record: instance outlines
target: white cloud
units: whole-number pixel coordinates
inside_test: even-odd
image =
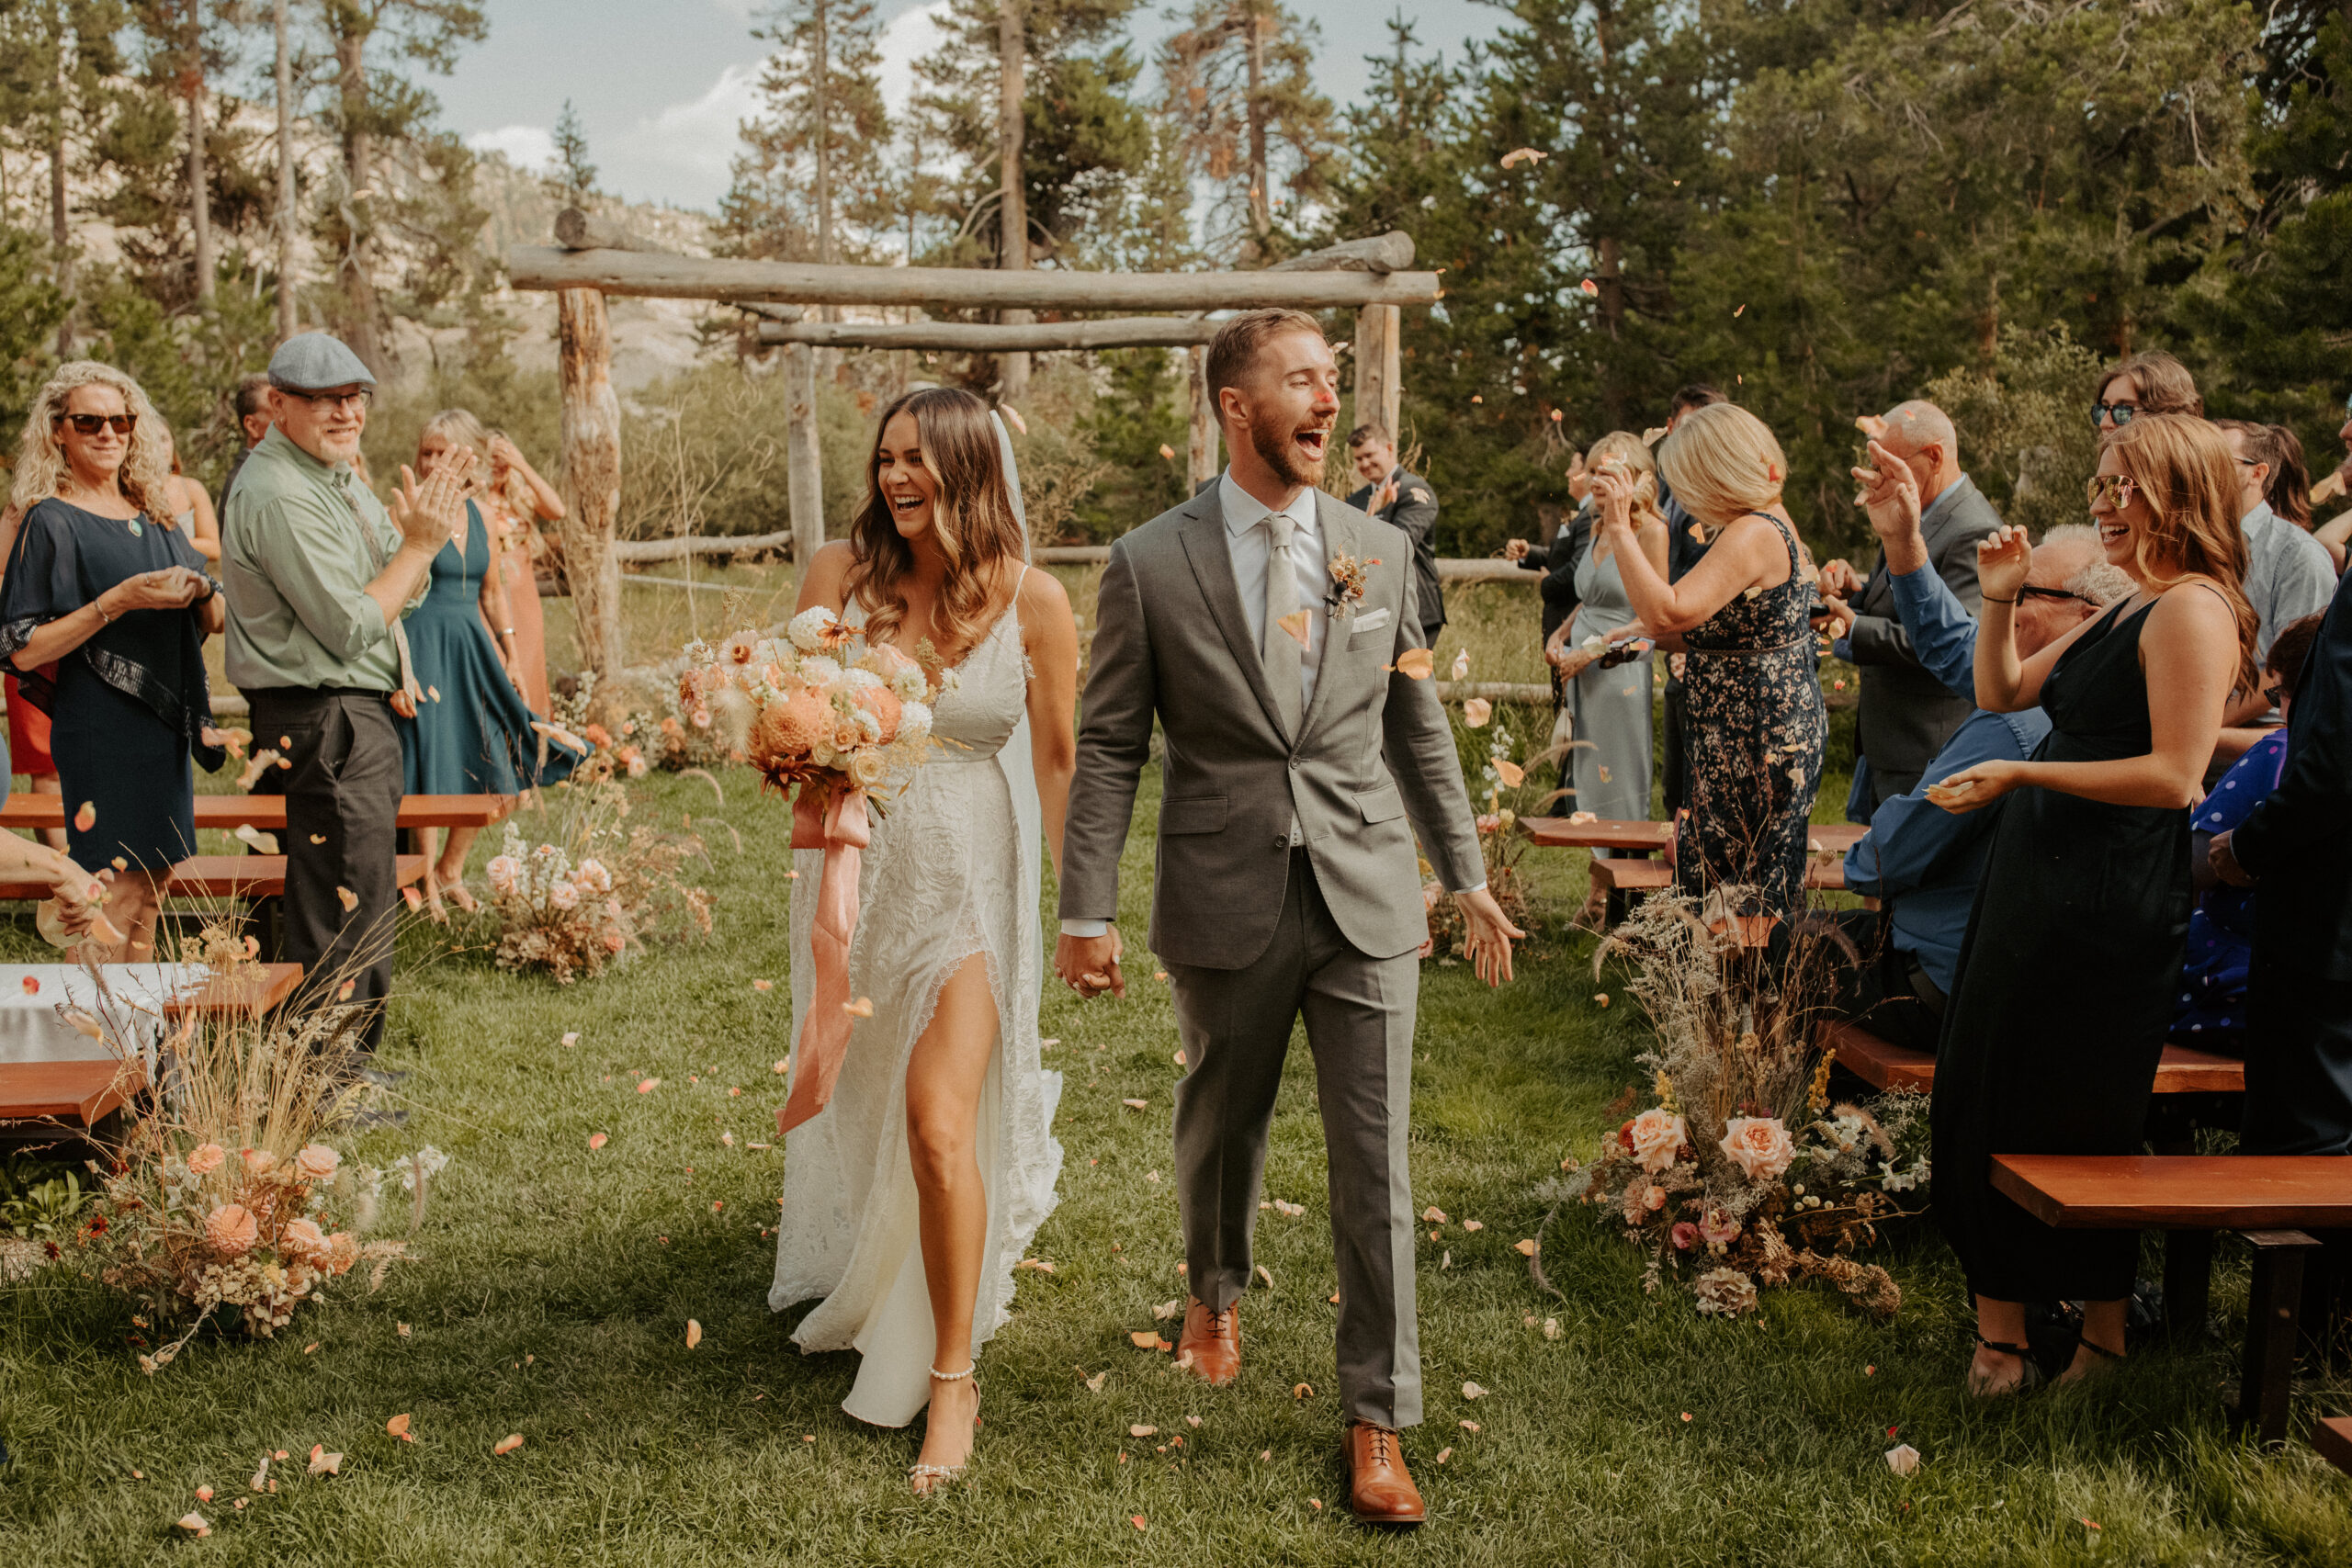
[[[939,24],[949,11],[952,0],[932,0],[931,4],[912,7],[895,17],[883,28],[879,41],[881,59],[879,76],[886,106],[894,118],[904,111],[914,89],[913,67],[917,60],[935,50],[943,42]]]
[[[551,131],[548,128],[526,125],[510,125],[492,130],[473,133],[465,139],[467,146],[479,152],[499,152],[522,170],[537,172],[553,162],[556,155]]]
[[[739,123],[755,114],[758,107],[756,85],[761,66],[756,63],[726,65],[714,84],[695,100],[671,105],[641,123],[630,152],[631,159],[644,167],[673,171],[670,177],[639,182],[673,190],[691,202],[713,201],[726,186],[729,163],[739,147]]]

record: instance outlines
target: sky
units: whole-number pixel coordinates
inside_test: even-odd
[[[750,35],[759,6],[749,0],[486,0],[491,38],[464,53],[453,75],[427,83],[443,102],[446,122],[477,148],[496,149],[528,169],[540,166],[551,151],[551,130],[567,97],[582,121],[602,186],[627,198],[713,210],[725,188],[740,121],[752,112],[762,45]],[[1458,59],[1465,39],[1491,37],[1504,13],[1466,0],[1289,0],[1293,9],[1322,28],[1317,64],[1317,85],[1339,105],[1357,100],[1369,78],[1363,57],[1385,49],[1383,18],[1400,11],[1414,23],[1421,44]],[[882,0],[885,95],[894,110],[903,105],[911,84],[911,65],[935,38],[931,17],[946,0]],[[1137,53],[1147,59],[1174,26],[1164,6],[1148,2],[1130,23]]]

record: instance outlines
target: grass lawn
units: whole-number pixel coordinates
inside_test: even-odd
[[[1295,1049],[1275,1125],[1267,1194],[1306,1205],[1304,1218],[1265,1213],[1239,1384],[1210,1392],[1128,1341],[1182,1285],[1168,1135],[1175,1040],[1166,991],[1143,958],[1125,1004],[1046,998],[1046,1064],[1065,1073],[1061,1204],[1035,1245],[1055,1272],[1022,1274],[1016,1315],[981,1358],[985,1426],[968,1481],[936,1501],[907,1494],[917,1435],[864,1429],[839,1413],[854,1358],[801,1356],[765,1303],[782,1152],[769,1149],[786,1033],[784,809],[731,770],[722,809],[701,781],[657,777],[639,788],[644,810],[710,829],[718,933],[567,989],[502,974],[431,927],[406,936],[386,1065],[405,1069],[410,1122],[345,1145],[379,1165],[429,1141],[450,1155],[410,1262],[372,1296],[355,1274],[273,1342],[204,1337],[153,1380],[136,1369],[127,1307],[65,1269],[0,1289],[0,1564],[115,1564],[173,1559],[249,1563],[1168,1562],[1728,1563],[2352,1563],[2352,1484],[2301,1449],[2264,1457],[2231,1439],[2220,1406],[2234,1342],[2141,1355],[2098,1386],[1982,1406],[1959,1393],[1968,1323],[1950,1255],[1924,1224],[1882,1251],[1907,1295],[1893,1325],[1872,1324],[1822,1290],[1769,1292],[1755,1320],[1702,1321],[1680,1292],[1649,1300],[1623,1243],[1581,1213],[1554,1223],[1544,1256],[1566,1300],[1541,1293],[1511,1244],[1534,1234],[1563,1156],[1590,1154],[1645,1035],[1632,1008],[1598,1006],[1588,942],[1559,929],[1582,895],[1581,856],[1531,855],[1546,930],[1515,987],[1487,995],[1459,965],[1425,971],[1414,1096],[1414,1199],[1453,1217],[1421,1249],[1420,1316],[1430,1418],[1406,1443],[1433,1514],[1418,1534],[1371,1534],[1346,1516],[1331,1344],[1333,1277],[1311,1064]],[[1156,777],[1128,847],[1127,927],[1142,931]],[[168,1529],[209,1483],[211,1539],[177,1543]],[[259,1458],[279,1449],[295,1456],[276,1495],[244,1491]],[[313,1442],[350,1456],[339,1480],[300,1479]],[[2216,1302],[2242,1313],[2244,1268],[2226,1255]],[[1907,1480],[1881,1458],[1898,1440],[1925,1456]],[[2306,1391],[2311,1407],[2352,1408],[2343,1382]],[[23,919],[0,948],[29,957],[35,941]],[[399,1412],[413,1416],[413,1445],[383,1430]]]

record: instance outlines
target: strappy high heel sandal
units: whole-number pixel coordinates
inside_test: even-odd
[[[2090,1339],[2086,1335],[2077,1333],[2076,1341],[2077,1348],[2088,1349],[2106,1362],[2120,1362],[2126,1359],[2123,1352],[2109,1349]],[[2090,1371],[2075,1371],[2070,1359],[2068,1370],[2061,1374],[2057,1381],[2063,1383],[2078,1383],[2087,1381],[2092,1375]]]
[[[2041,1385],[2043,1381],[2043,1374],[2039,1363],[2027,1347],[2007,1342],[1989,1341],[1979,1336],[1974,1341],[1978,1347],[2018,1359],[2023,1371],[2016,1383],[2003,1387],[1992,1387],[1979,1378],[1972,1366],[1966,1380],[1968,1392],[1977,1398],[1994,1398],[2025,1393]]]
[[[917,1495],[931,1495],[961,1478],[968,1462],[968,1454],[967,1463],[946,1466],[918,1463],[909,1468],[910,1484]],[[944,1373],[934,1367],[930,1369],[930,1377],[937,1382],[955,1382],[973,1379],[977,1365],[968,1365],[962,1372]],[[978,1389],[975,1383],[976,1400],[973,1423],[976,1433],[979,1425],[977,1403]]]

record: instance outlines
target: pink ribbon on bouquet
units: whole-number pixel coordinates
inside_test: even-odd
[[[788,1100],[776,1113],[779,1137],[820,1113],[829,1102],[836,1084],[852,1028],[848,953],[859,914],[859,883],[862,852],[871,841],[867,803],[864,790],[806,784],[799,789],[794,801],[793,849],[822,849],[824,860],[811,938],[812,998],[796,1046],[797,1055]]]

